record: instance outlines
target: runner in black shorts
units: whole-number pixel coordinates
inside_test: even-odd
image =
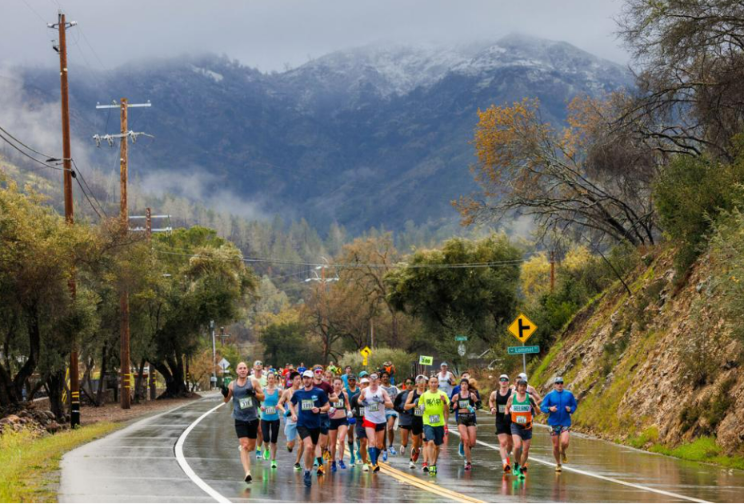
[[[420,456],[421,450],[423,443],[423,407],[418,406],[418,399],[426,390],[428,382],[428,378],[423,375],[416,376],[416,386],[407,397],[404,407],[405,410],[414,412],[411,423],[411,434],[413,439],[411,452],[411,456],[409,462],[409,468],[415,468],[415,464]],[[423,468],[427,467],[426,453],[424,450],[424,455]]]
[[[355,433],[357,440],[358,453],[356,459],[356,464],[362,464],[363,471],[369,472],[367,445],[368,443],[366,431],[363,425],[364,407],[357,402],[362,390],[366,388],[369,384],[369,379],[365,377],[360,379],[360,388],[356,393],[352,395],[350,400],[355,420]]]
[[[472,467],[471,451],[475,444],[477,426],[475,419],[476,415],[475,411],[478,403],[478,397],[470,388],[470,384],[467,378],[460,381],[460,390],[452,396],[451,403],[452,409],[457,412],[457,425],[463,445],[465,457],[465,470],[469,471]]]
[[[306,370],[303,374],[303,388],[297,391],[292,395],[291,402],[292,419],[297,422],[297,431],[303,441],[305,458],[305,469],[304,480],[307,487],[311,485],[311,472],[313,465],[313,459],[320,435],[320,414],[331,409],[328,397],[324,391],[313,386],[313,372]],[[319,466],[318,476],[324,474]]]
[[[399,453],[401,455],[405,454],[409,442],[411,426],[414,412],[403,409],[408,395],[412,392],[414,383],[413,378],[407,378],[405,381],[405,389],[399,392],[399,393],[394,400],[394,408],[398,415],[399,427],[401,431],[401,443]]]
[[[344,460],[345,445],[348,428],[348,417],[351,413],[351,407],[346,393],[344,389],[343,381],[339,376],[333,379],[333,394],[331,397],[331,409],[329,410],[330,424],[329,436],[331,459],[331,471],[336,472],[337,466],[343,469],[347,469]],[[336,459],[337,450],[339,452],[338,463]]]
[[[511,432],[511,419],[506,409],[506,405],[512,393],[512,390],[509,385],[509,378],[506,374],[502,374],[499,379],[500,386],[499,390],[493,391],[489,399],[490,412],[495,415],[496,434],[499,441],[503,470],[506,474],[511,472],[510,458],[509,456],[513,448],[513,442]]]

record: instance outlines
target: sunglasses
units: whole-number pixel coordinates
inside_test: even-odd
[[[504,378],[503,378],[498,381],[502,382],[509,382],[509,380]]]
[[[315,370],[315,373],[318,374],[319,374],[323,372],[322,370]]]
[[[565,383],[562,381],[558,382],[555,382],[556,385],[562,385]]]

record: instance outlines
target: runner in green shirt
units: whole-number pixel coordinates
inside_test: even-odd
[[[435,376],[429,380],[429,390],[420,396],[418,400],[418,405],[423,407],[424,436],[426,441],[427,458],[429,463],[428,471],[431,476],[436,475],[437,470],[436,465],[441,445],[443,444],[444,437],[447,430],[447,424],[449,413],[449,399],[445,393],[439,390],[439,383],[437,377]]]

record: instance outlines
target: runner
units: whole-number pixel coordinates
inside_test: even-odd
[[[352,370],[351,366],[347,366],[346,365],[344,374],[341,377],[343,381],[344,385],[345,388],[347,392],[350,392],[349,385],[349,378],[352,374]]]
[[[394,408],[399,414],[399,427],[401,430],[401,443],[399,451],[400,455],[404,455],[408,445],[413,419],[413,411],[406,410],[404,407],[406,403],[408,396],[412,394],[413,384],[413,378],[409,378],[404,382],[405,390],[404,390],[398,394],[394,401]]]
[[[269,448],[263,443],[263,434],[261,429],[259,429],[256,447],[256,460],[268,459],[269,455]],[[260,360],[256,360],[253,365],[252,374],[253,378],[257,379],[264,389],[267,385],[267,379],[263,372],[263,365]],[[259,409],[259,420],[261,419],[262,413]],[[262,444],[264,447],[263,454],[261,448]]]
[[[451,397],[455,378],[453,374],[448,370],[448,365],[446,362],[442,362],[440,366],[440,372],[436,375],[439,385],[439,390],[445,393],[448,399]]]
[[[280,391],[277,385],[277,375],[270,372],[267,376],[267,386],[264,390],[265,398],[260,408],[261,414],[261,430],[263,434],[264,443],[269,445],[271,461],[271,467],[276,469],[277,465],[276,458],[277,444],[280,427],[280,419],[277,411],[277,407],[279,400]],[[264,454],[264,459],[268,461],[267,450]]]
[[[506,407],[511,417],[511,430],[514,446],[514,464],[513,473],[521,479],[525,479],[526,474],[528,469],[527,464],[532,435],[533,420],[537,407],[536,403],[527,390],[528,385],[526,380],[520,378],[517,382],[516,391],[508,398]]]
[[[545,413],[549,414],[548,421],[553,447],[553,454],[556,461],[556,472],[562,472],[562,463],[568,463],[566,451],[568,447],[569,443],[571,420],[571,416],[575,411],[577,407],[577,403],[574,396],[570,391],[564,390],[564,382],[562,377],[557,377],[554,381],[554,390],[548,393],[542,402],[540,409]]]
[[[362,464],[362,468],[364,472],[369,472],[368,455],[368,442],[365,428],[363,424],[364,416],[364,407],[358,402],[362,391],[369,386],[369,379],[365,377],[360,379],[360,389],[351,395],[350,401],[354,415],[354,420],[357,449],[356,458],[356,464]]]
[[[511,470],[509,455],[513,448],[513,442],[511,432],[511,419],[506,407],[508,400],[512,394],[512,390],[509,386],[509,378],[506,374],[502,374],[499,378],[499,389],[492,392],[489,399],[489,405],[491,413],[495,415],[495,420],[496,434],[498,438],[503,471],[508,474]]]
[[[476,409],[480,408],[481,399],[480,394],[475,385],[475,380],[470,378],[470,373],[466,371],[461,374],[461,379],[467,379],[470,385],[470,389],[475,393],[477,397],[477,401],[479,405]],[[458,447],[458,453],[460,457],[465,457],[465,453],[464,444],[461,437]],[[461,387],[458,383],[452,390],[450,397],[452,401],[452,397],[459,392]],[[458,411],[456,408],[455,413],[455,418],[457,423],[458,417]],[[477,427],[477,415],[474,422]]]
[[[470,388],[469,380],[466,378],[460,380],[460,390],[452,396],[452,406],[457,415],[457,423],[458,429],[464,450],[466,460],[465,465],[465,470],[468,471],[472,469],[472,465],[471,450],[475,445],[477,425],[475,420],[476,414],[476,408],[479,401],[477,396]]]
[[[304,481],[306,486],[311,486],[311,473],[313,466],[313,458],[320,434],[321,418],[321,413],[326,412],[331,408],[327,394],[321,389],[314,387],[313,382],[313,372],[305,371],[302,376],[303,388],[295,391],[291,398],[290,405],[293,421],[297,422],[297,431],[303,442],[305,455],[304,459],[305,465]],[[318,476],[324,475],[320,464],[317,472]]]
[[[392,407],[385,409],[385,416],[387,424],[384,437],[384,442],[383,446],[388,447],[383,450],[383,462],[386,462],[388,458],[388,450],[394,457],[397,453],[394,447],[395,431],[395,424],[398,417],[398,412]],[[396,397],[399,393],[399,389],[395,386],[391,384],[390,378],[390,373],[387,371],[382,371],[380,376],[382,382],[381,386],[387,393],[393,403],[394,403]]]
[[[337,468],[336,455],[337,449],[339,453],[338,466],[342,469],[346,469],[344,459],[345,442],[348,429],[348,416],[351,416],[351,407],[346,393],[344,389],[343,381],[340,377],[336,377],[333,382],[334,394],[329,412],[330,422],[329,440],[330,444],[331,462],[331,471],[336,472]]]
[[[426,440],[426,447],[428,450],[427,459],[429,464],[428,469],[430,476],[434,476],[438,473],[436,466],[440,449],[448,430],[447,423],[449,416],[449,407],[450,401],[446,394],[441,390],[437,377],[432,377],[429,381],[429,390],[420,396],[418,400],[418,404],[424,407],[423,413],[424,433]]]
[[[355,375],[351,373],[348,373],[347,378],[349,385],[346,389],[347,395],[349,399],[349,403],[352,407],[352,414],[349,416],[348,421],[349,425],[347,433],[347,438],[350,456],[350,464],[354,466],[356,457],[354,448],[356,424],[356,415],[352,403],[352,399],[355,395],[358,396],[361,391],[357,386],[357,379]],[[349,370],[352,368],[348,367],[346,368]]]
[[[426,391],[426,387],[429,379],[424,375],[419,375],[416,379],[416,383],[415,387],[407,397],[404,408],[413,413],[411,425],[411,434],[413,439],[410,459],[409,460],[409,468],[415,468],[415,464],[420,455],[423,442],[422,438],[423,432],[423,407],[419,405],[419,399]],[[427,454],[427,450],[424,450],[423,467],[424,471],[428,472]]]
[[[238,377],[227,386],[222,388],[225,404],[232,399],[233,403],[232,417],[235,421],[235,430],[240,443],[239,447],[241,460],[245,473],[244,481],[249,484],[252,480],[250,455],[255,445],[259,428],[258,403],[265,398],[260,383],[254,378],[248,377],[248,368],[245,362],[240,362],[236,369]]]
[[[384,408],[392,408],[393,404],[388,394],[380,385],[379,375],[373,373],[370,377],[370,385],[361,392],[358,402],[365,406],[364,416],[364,420],[363,424],[370,444],[369,450],[373,472],[379,472],[380,468],[378,462],[378,458],[384,447],[384,436],[387,424]]]
[[[330,460],[330,453],[328,449],[328,436],[330,425],[330,419],[326,411],[320,414],[320,439],[316,447],[315,460],[315,464],[322,473],[325,471],[324,460]],[[315,365],[313,372],[313,383],[315,387],[324,391],[330,400],[332,399],[333,391],[332,385],[324,379],[325,375],[322,365]]]
[[[291,409],[287,406],[294,393],[302,387],[302,375],[294,370],[290,375],[291,383],[291,387],[283,392],[279,402],[278,407],[286,418],[284,432],[286,439],[286,444],[287,450],[291,453],[295,445],[297,436],[297,427],[296,420],[292,420]],[[301,466],[300,462],[303,451],[303,444],[300,444],[297,452],[294,466],[296,470],[301,470]]]

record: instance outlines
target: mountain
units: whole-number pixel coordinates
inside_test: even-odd
[[[263,73],[223,57],[210,55],[141,62],[103,73],[71,67],[73,130],[82,139],[104,131],[115,132],[116,115],[94,110],[94,104],[127,95],[131,102],[152,101],[152,108],[130,111],[131,128],[154,134],[155,140],[130,149],[132,173],[158,190],[181,191],[197,184],[200,194],[223,190],[260,208],[268,215],[277,212],[306,219],[320,228],[335,220],[354,233],[373,226],[399,230],[408,219],[418,223],[449,221],[457,217],[449,202],[475,189],[468,167],[474,160],[471,140],[479,109],[532,97],[540,98],[544,118],[557,124],[564,120],[566,102],[578,93],[598,94],[631,85],[630,75],[621,66],[601,59],[568,44],[512,34],[495,42],[480,42],[452,47],[376,45],[335,52],[280,73]],[[24,72],[28,90],[51,101],[58,98],[56,71],[29,69]],[[98,160],[110,159],[110,154],[101,153]]]

